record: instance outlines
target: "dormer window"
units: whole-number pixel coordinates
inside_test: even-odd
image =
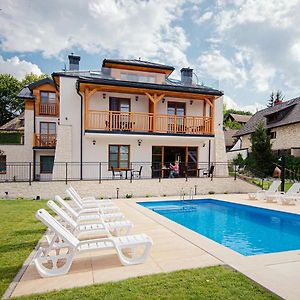
[[[121,72],[120,77],[121,80],[127,81],[138,82],[151,83],[155,83],[155,76],[150,76],[131,73],[129,73]]]

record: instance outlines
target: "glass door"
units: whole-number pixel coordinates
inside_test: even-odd
[[[122,98],[110,97],[109,102],[109,106],[110,114],[112,114],[112,116],[111,120],[112,124],[110,124],[112,130],[129,130],[131,129],[130,118],[130,99],[126,98]]]
[[[186,106],[185,108],[185,103],[181,102],[168,102],[168,111],[167,109],[168,117],[168,132],[175,133],[184,133],[185,131],[184,121],[185,117],[185,112]]]

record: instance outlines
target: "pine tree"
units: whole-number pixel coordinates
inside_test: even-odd
[[[252,147],[251,145],[252,153],[251,153],[253,160],[254,158],[255,169],[267,175],[271,174],[273,166],[272,165],[272,145],[270,141],[270,137],[267,133],[267,129],[265,127],[263,123],[259,123],[254,132],[251,136],[251,141]]]
[[[273,91],[272,92],[268,101],[267,106],[269,108],[274,106],[275,99],[275,95]]]

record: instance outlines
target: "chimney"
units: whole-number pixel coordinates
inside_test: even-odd
[[[278,99],[274,101],[274,106],[278,105],[283,103],[283,100]]]
[[[185,85],[192,85],[193,69],[190,69],[189,67],[187,68],[183,68],[179,71],[181,71],[181,82]]]
[[[69,61],[69,70],[72,71],[77,71],[79,70],[79,66],[80,56],[77,56],[73,54],[75,53],[70,53],[72,54],[68,55]]]

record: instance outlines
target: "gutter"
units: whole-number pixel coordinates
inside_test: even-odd
[[[77,93],[80,97],[81,98],[80,115],[81,113],[80,120],[80,180],[84,179],[83,178],[83,97],[81,93],[79,91],[79,83],[77,80],[76,85],[76,89]]]

